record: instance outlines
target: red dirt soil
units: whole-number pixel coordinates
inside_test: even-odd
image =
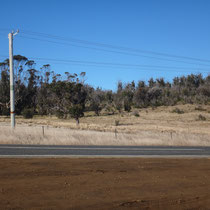
[[[45,159],[8,159],[0,158],[0,209],[11,209],[15,210],[30,209],[94,209],[106,210],[113,209],[120,209],[124,210],[129,209],[162,209],[166,210],[189,209],[210,209],[210,159],[145,159],[141,158],[119,159],[75,159],[71,158]]]

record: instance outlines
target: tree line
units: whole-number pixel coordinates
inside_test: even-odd
[[[130,112],[134,107],[139,108],[176,105],[178,103],[184,104],[189,103],[208,104],[210,101],[210,76],[204,77],[200,74],[192,74],[187,76],[175,77],[172,82],[165,81],[164,78],[155,79],[151,78],[148,82],[143,81],[124,83],[118,82],[116,91],[108,90],[103,90],[100,88],[95,88],[85,83],[85,72],[82,72],[78,75],[67,72],[63,75],[57,74],[52,70],[49,64],[43,65],[40,69],[36,69],[35,61],[29,59],[24,56],[18,55],[14,55],[15,101],[15,110],[17,115],[22,115],[25,117],[33,117],[34,114],[43,115],[55,115],[60,118],[64,118],[73,117],[79,124],[79,118],[84,116],[84,111],[94,111],[96,115],[99,115],[103,109],[108,114],[119,113],[123,111]],[[9,59],[0,62],[0,115],[9,115],[10,111],[10,93],[9,70]]]

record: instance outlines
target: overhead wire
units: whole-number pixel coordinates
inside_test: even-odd
[[[32,56],[32,59],[53,61],[54,62],[71,63],[75,65],[92,65],[99,67],[99,65],[103,66],[120,66],[126,68],[140,68],[138,67],[145,68],[150,68],[156,69],[158,68],[167,69],[188,70],[201,70],[205,71],[209,73],[208,69],[194,68],[179,67],[163,66],[158,66],[134,64],[129,64],[111,63],[101,62],[85,61],[65,60],[45,58],[33,58]],[[76,47],[80,47],[90,49],[103,51],[107,52],[118,53],[128,55],[141,56],[149,58],[164,60],[168,61],[181,62],[189,64],[193,64],[205,66],[210,66],[210,65],[206,64],[196,63],[191,63],[183,61],[174,60],[156,57],[147,56],[143,55],[126,52],[122,52],[118,51],[103,49],[90,47],[77,45],[69,43],[63,43],[50,40],[36,38],[34,37],[28,37],[20,35],[18,37],[37,40],[39,41],[43,41],[52,43],[68,45]],[[137,52],[137,49],[128,48],[111,45],[98,43],[94,42],[91,42],[83,40],[75,39],[71,39],[80,43],[91,44],[93,44],[99,46],[107,47],[112,48],[117,48],[121,50],[125,50],[135,52],[133,51]],[[29,34],[31,33],[32,35],[37,34],[40,36],[57,39],[66,41],[67,39],[66,38],[48,34],[33,32],[28,32]],[[169,57],[173,57],[170,55],[162,53],[158,53],[150,51],[143,51],[145,52],[158,55],[165,55]],[[197,61],[208,62],[208,60],[192,58],[190,57],[185,57],[185,58],[190,59],[194,59]],[[175,56],[178,58],[184,58],[183,56]],[[26,34],[28,33],[26,32],[21,32]],[[139,51],[143,52],[142,50]],[[1,32],[0,35],[2,35]]]
[[[118,63],[102,62],[89,61],[79,60],[73,60],[57,59],[47,58],[33,57],[29,57],[30,60],[37,60],[51,62],[51,63],[53,62],[57,64],[67,64],[84,66],[107,67],[117,67],[131,69],[133,68],[141,70],[139,69],[143,68],[149,70],[149,71],[154,70],[162,71],[169,70],[179,70],[179,72],[183,72],[189,70],[198,72],[202,70],[203,73],[209,73],[210,71],[210,69],[196,68],[192,68],[168,66],[147,65],[137,64]],[[0,56],[1,57],[7,58],[7,56],[1,55]]]
[[[70,66],[75,66],[90,67],[105,68],[105,69],[113,71],[113,66],[106,66],[100,65],[88,64],[72,63],[69,64],[70,63],[61,63],[54,61],[52,61],[52,63],[57,64],[61,64],[63,65],[68,64],[69,67]],[[131,67],[119,66],[121,67],[117,66],[114,66],[116,70],[119,70],[120,67],[120,70],[125,69],[133,70],[144,71],[148,71],[153,72],[151,71],[160,72],[164,72],[167,70],[165,69],[159,69],[151,68],[153,69],[148,69],[148,67]],[[201,73],[198,69],[193,69],[192,68],[191,73],[195,73],[197,74]],[[176,72],[182,73],[186,73],[189,71],[180,69],[177,70],[176,68]],[[210,73],[210,71],[204,71],[202,70],[202,74],[205,73]],[[173,68],[169,69],[172,70],[173,70]]]
[[[176,58],[185,59],[203,62],[210,62],[210,60],[206,59],[197,58],[193,57],[176,55],[172,54],[165,53],[152,51],[147,50],[143,50],[127,47],[120,46],[103,43],[96,42],[79,39],[72,38],[59,36],[45,33],[35,32],[27,30],[21,30],[21,33],[24,34],[28,35],[39,36],[47,38],[55,39],[65,41],[76,42],[82,44],[90,45],[94,45],[100,47],[110,48],[115,49],[132,52],[139,53],[143,53],[157,55],[161,56],[172,57]],[[0,29],[1,30],[5,31],[10,29]],[[95,49],[99,50],[98,48],[93,48],[91,49]],[[40,41],[42,40],[38,39],[36,40],[40,40]],[[154,58],[156,57],[152,57],[150,58]],[[115,52],[117,51],[112,51]],[[27,38],[29,38],[28,36]],[[47,41],[46,39],[45,41]],[[80,47],[82,47],[81,45]]]
[[[127,51],[138,53],[143,53],[157,55],[161,56],[172,57],[177,58],[197,61],[204,62],[209,62],[210,64],[210,60],[206,59],[197,58],[193,57],[176,55],[172,54],[165,53],[152,51],[147,50],[143,50],[127,47],[114,45],[103,43],[95,42],[79,39],[63,37],[55,35],[43,33],[38,32],[34,32],[26,30],[22,30],[24,31],[21,33],[25,34],[39,36],[65,41],[68,41],[80,43],[89,45],[93,45],[103,47]]]
[[[21,33],[25,34],[41,36],[51,38],[62,40],[73,40],[79,42],[79,43],[92,44],[99,46],[104,46],[112,48],[117,48],[121,50],[126,50],[134,52],[149,53],[157,55],[179,58],[185,59],[189,59],[201,62],[210,62],[210,60],[200,59],[189,57],[179,56],[162,53],[159,53],[151,51],[147,51],[139,50],[131,48],[120,47],[112,45],[106,44],[97,43],[88,41],[75,39],[65,38],[53,35],[35,32],[25,31],[24,33],[24,31]],[[36,38],[34,37],[28,37],[20,35],[18,37],[29,39],[53,43],[65,45],[70,45],[70,46],[83,48],[101,51],[115,53],[127,55],[138,56],[144,57],[152,59],[155,59],[167,61],[180,62],[188,64],[199,65],[206,66],[210,66],[210,65],[206,64],[199,63],[195,63],[177,60],[173,60],[164,58],[157,57],[144,55],[131,53],[125,52],[116,51],[98,48],[89,47],[85,46],[78,45],[67,43],[63,43],[50,40]],[[2,29],[5,30],[7,29]]]
[[[128,55],[142,57],[153,59],[161,60],[166,61],[181,62],[181,63],[197,65],[206,66],[210,66],[210,64],[197,63],[184,61],[170,59],[162,58],[151,56],[137,54],[124,52],[117,51],[104,49],[90,47],[78,45],[67,43],[58,42],[50,40],[42,39],[31,37],[30,37],[19,35],[18,38],[23,38],[35,40],[42,41],[50,43],[60,44],[65,45],[70,45],[70,46],[83,48],[95,50],[107,52],[116,53],[126,55]]]
[[[118,63],[106,62],[99,62],[91,61],[75,60],[70,60],[60,59],[44,58],[34,57],[30,57],[33,59],[41,60],[56,61],[67,62],[74,63],[91,64],[98,65],[119,66],[136,67],[143,67],[160,68],[166,68],[170,69],[168,68],[179,69],[187,69],[189,70],[193,68],[180,67],[164,66],[147,65],[137,64]]]

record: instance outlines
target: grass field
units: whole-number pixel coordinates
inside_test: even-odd
[[[155,109],[150,108],[138,110],[128,113],[124,113],[113,115],[106,115],[96,116],[92,113],[86,113],[85,117],[81,119],[80,125],[76,125],[74,119],[57,119],[55,116],[47,117],[36,116],[32,119],[24,119],[21,117],[17,117],[17,125],[15,130],[11,132],[10,125],[10,119],[7,117],[0,117],[0,143],[39,144],[65,144],[78,145],[82,144],[89,145],[186,145],[193,146],[197,145],[204,146],[210,146],[210,106],[204,105],[200,106],[196,105],[177,105],[179,106],[167,107],[159,107]],[[135,116],[137,112],[140,116]]]

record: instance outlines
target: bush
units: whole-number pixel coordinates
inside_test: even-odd
[[[63,112],[58,110],[58,112],[57,110],[55,114],[57,118],[62,119],[64,118],[64,113]]]
[[[77,124],[79,124],[79,118],[84,116],[84,112],[85,108],[83,105],[79,104],[74,104],[71,108],[70,106],[69,112],[70,116],[76,120]]]
[[[29,119],[33,118],[34,114],[34,110],[30,108],[25,108],[22,112],[22,114],[25,119]]]
[[[131,110],[131,104],[129,103],[125,103],[124,106],[124,110],[128,112],[132,111]]]
[[[206,121],[206,117],[200,114],[198,117],[198,120],[202,121]]]
[[[179,109],[180,108],[176,108],[172,110],[172,113],[183,114],[184,114],[184,111]]]
[[[108,112],[107,115],[114,115],[115,111],[112,105],[108,104],[105,106],[105,111]]]
[[[201,106],[197,106],[199,107],[195,107],[195,110],[200,111],[206,111],[206,109],[205,109]]]
[[[1,115],[8,116],[10,115],[10,109],[8,108],[3,108],[1,111]]]

